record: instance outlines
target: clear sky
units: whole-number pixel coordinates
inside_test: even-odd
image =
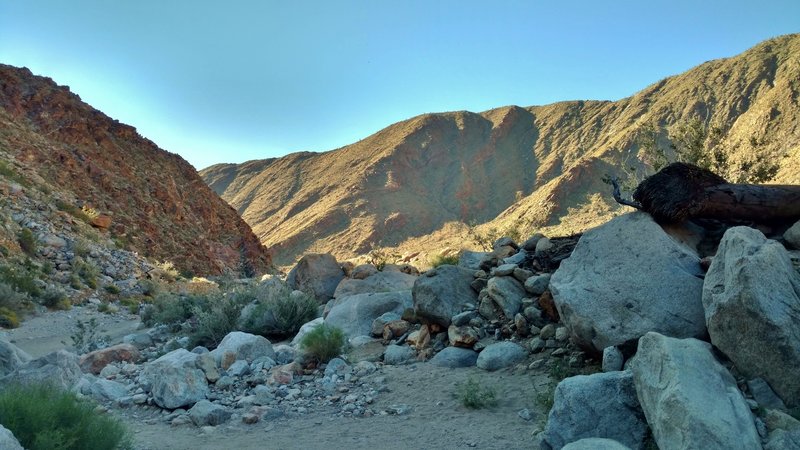
[[[458,110],[480,111],[511,104],[527,106],[577,99],[618,99],[630,95],[652,83],[712,59],[735,55],[770,37],[800,31],[800,0],[539,1],[401,0],[322,1],[274,0],[0,0],[0,61],[53,78],[108,115],[130,125],[168,151],[178,153],[199,169],[214,163],[273,157],[300,150],[324,151],[353,143],[388,125],[422,113]]]

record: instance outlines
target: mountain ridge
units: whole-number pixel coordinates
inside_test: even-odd
[[[645,125],[655,124],[659,142],[666,145],[670,127],[698,116],[706,126],[721,129],[724,137],[715,144],[721,146],[734,164],[757,155],[775,159],[780,166],[776,181],[796,183],[800,158],[798,114],[800,35],[786,35],[766,41],[737,56],[707,62],[683,73],[665,78],[619,101],[579,100],[530,107],[508,106],[477,113],[462,111],[421,115],[393,124],[356,143],[329,152],[293,154],[280,158],[205,169],[199,173],[224,199],[234,206],[266,245],[274,246],[277,262],[288,264],[305,251],[327,251],[345,259],[378,247],[403,246],[412,240],[438,232],[451,223],[476,222],[501,229],[521,227],[526,233],[541,229],[574,232],[600,223],[622,210],[607,197],[596,194],[609,192],[601,178],[627,164],[638,165],[639,138]],[[604,211],[595,219],[575,211]],[[465,239],[463,229],[453,244]]]
[[[76,209],[84,206],[110,216],[109,234],[151,258],[173,261],[182,271],[204,274],[263,272],[271,267],[270,255],[232,208],[216,196],[197,174],[193,167],[180,156],[160,149],[156,144],[138,134],[135,128],[113,119],[84,102],[66,86],[59,86],[50,78],[33,75],[28,69],[0,64],[0,148],[3,159],[11,159],[22,168],[24,176],[37,179],[39,184],[63,194]]]

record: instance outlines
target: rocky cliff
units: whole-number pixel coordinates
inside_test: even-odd
[[[13,167],[23,181],[33,182],[62,200],[61,208],[73,211],[85,206],[87,211],[108,216],[101,225],[118,243],[155,259],[172,261],[181,270],[198,274],[241,273],[263,272],[271,266],[270,256],[243,220],[204,183],[190,164],[177,155],[166,152],[138,134],[133,127],[120,123],[88,105],[66,87],[57,85],[51,79],[34,75],[27,69],[0,65],[0,157],[5,167]]]
[[[800,183],[800,111],[800,35],[789,35],[767,41],[736,57],[708,62],[682,74],[661,80],[633,96],[617,101],[573,101],[525,108],[510,106],[479,113],[461,112],[422,115],[391,126],[352,145],[324,153],[297,153],[282,158],[212,166],[200,172],[209,185],[240,212],[264,244],[275,248],[276,261],[286,265],[308,250],[332,252],[340,257],[351,257],[375,247],[404,245],[413,250],[425,236],[436,232],[437,239],[427,247],[464,234],[464,227],[453,227],[451,223],[483,223],[499,229],[522,228],[524,233],[539,230],[570,233],[599,224],[621,211],[610,199],[608,187],[602,183],[603,176],[629,166],[642,167],[639,153],[642,131],[651,126],[659,143],[668,149],[668,137],[674,126],[699,118],[706,130],[713,130],[704,142],[706,149],[719,148],[729,159],[731,170],[726,176],[737,177],[737,167],[758,155],[779,165],[776,182]]]

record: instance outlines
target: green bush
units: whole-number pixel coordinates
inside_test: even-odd
[[[7,328],[15,328],[19,326],[20,322],[16,312],[6,307],[0,307],[0,327]]]
[[[99,269],[94,264],[87,262],[81,258],[77,257],[75,260],[73,271],[78,275],[89,288],[93,289],[97,289],[97,279],[100,274]]]
[[[192,318],[196,310],[205,308],[208,301],[207,296],[197,295],[192,295],[182,296],[165,292],[156,295],[152,303],[143,310],[141,318],[143,323],[148,326],[153,326],[157,324],[171,325],[175,329],[184,322]]]
[[[327,362],[341,354],[344,348],[345,340],[345,335],[342,329],[324,323],[317,326],[302,337],[300,344],[300,348],[309,356],[321,362]]]
[[[63,310],[67,310],[71,308],[71,303],[62,290],[55,288],[51,288],[46,290],[40,299],[43,306],[52,309]]]
[[[493,388],[483,386],[476,380],[472,378],[468,378],[466,382],[456,385],[456,395],[460,402],[466,407],[472,409],[479,409],[489,407],[496,404],[496,394]]]
[[[112,295],[116,295],[120,293],[120,288],[117,286],[113,284],[108,284],[104,286],[104,290],[108,293]]]
[[[4,283],[9,285],[17,291],[22,293],[26,293],[32,297],[39,297],[42,293],[41,289],[37,286],[35,274],[35,269],[26,265],[5,265],[0,267],[0,283]]]
[[[318,304],[314,298],[304,293],[293,293],[289,287],[282,283],[269,283],[236,291],[232,295],[241,302],[253,297],[257,300],[255,305],[242,323],[242,330],[247,332],[266,336],[285,337],[294,336],[302,325],[316,318],[318,313]]]
[[[215,348],[227,334],[237,329],[237,322],[242,309],[242,305],[233,299],[219,296],[208,302],[202,306],[196,306],[193,310],[193,318],[188,323],[188,329],[190,341],[190,347],[201,345],[208,348]]]
[[[79,399],[75,394],[49,385],[9,386],[0,392],[0,423],[13,433],[23,447],[29,450],[81,450],[88,449],[97,450],[128,449],[133,448],[130,436],[123,424],[112,417],[98,414],[95,410],[95,405],[88,401]]]
[[[430,264],[434,268],[438,267],[442,265],[458,265],[459,259],[459,255],[438,255],[431,258]]]
[[[36,241],[34,236],[30,229],[26,228],[22,228],[17,235],[18,242],[21,249],[28,255],[33,257],[36,253]]]

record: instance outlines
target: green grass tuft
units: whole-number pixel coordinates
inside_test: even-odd
[[[321,362],[327,362],[341,354],[344,348],[345,342],[345,333],[337,327],[322,323],[303,336],[300,342],[300,348],[309,356]]]

